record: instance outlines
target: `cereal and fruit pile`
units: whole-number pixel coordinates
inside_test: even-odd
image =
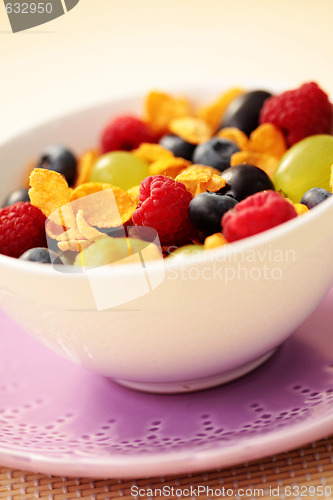
[[[28,185],[9,194],[0,211],[0,253],[11,257],[43,263],[98,265],[118,262],[145,245],[144,232],[135,229],[151,228],[157,232],[164,258],[179,253],[219,247],[264,231],[305,213],[332,195],[331,169],[333,161],[332,106],[326,93],[314,81],[277,95],[262,90],[246,91],[240,88],[232,88],[220,95],[212,102],[195,109],[186,97],[170,95],[153,90],[145,97],[143,117],[126,114],[112,118],[102,131],[99,145],[84,152],[78,157],[62,145],[51,145],[29,164]],[[151,259],[160,258],[160,247],[152,244]]]

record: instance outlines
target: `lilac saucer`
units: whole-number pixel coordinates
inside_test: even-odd
[[[333,357],[332,318],[333,289],[306,323],[263,365],[245,377],[221,387],[191,394],[171,395],[144,394],[127,389],[60,358],[23,332],[6,317],[0,313],[1,348],[0,353],[0,463],[7,466],[69,476],[118,477],[125,478],[184,473],[231,465],[288,450],[325,436],[333,431]]]

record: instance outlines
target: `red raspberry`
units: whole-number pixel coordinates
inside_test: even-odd
[[[120,151],[118,150],[130,151],[138,147],[142,142],[154,142],[154,139],[147,126],[143,121],[136,117],[131,115],[123,115],[112,120],[105,128],[102,133],[101,140],[101,149],[103,154],[113,151]]]
[[[145,178],[141,183],[139,197],[139,204],[132,217],[134,224],[140,226],[145,226],[153,228],[157,231],[162,245],[166,245],[172,243],[185,239],[189,234],[192,229],[188,214],[188,207],[192,197],[183,184],[163,175],[157,175]]]
[[[260,124],[268,122],[273,124],[280,128],[285,135],[287,141],[290,146],[310,135],[330,133],[332,124],[332,106],[326,93],[314,82],[304,84],[296,90],[291,90],[270,98],[266,100],[260,114]]]
[[[228,241],[231,242],[265,231],[291,219],[297,216],[296,210],[292,204],[278,193],[274,191],[269,190],[258,192],[246,198],[235,206],[234,208],[225,213],[222,219],[223,234]]]
[[[45,215],[36,207],[29,202],[20,202],[4,208],[0,210],[0,254],[18,258],[26,251],[35,247],[46,247],[46,242],[45,225],[46,219]]]

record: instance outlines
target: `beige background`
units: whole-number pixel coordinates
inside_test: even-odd
[[[3,3],[0,8],[0,140],[46,118],[80,106],[129,92],[180,83],[190,84],[221,81],[226,77],[238,84],[245,80],[285,82],[289,87],[314,78],[333,95],[333,0],[328,0],[80,0],[79,4],[67,14],[49,23],[25,32],[12,34]]]

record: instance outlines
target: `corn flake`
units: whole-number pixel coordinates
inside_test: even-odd
[[[78,173],[76,181],[75,186],[76,187],[80,185],[89,181],[91,171],[98,158],[100,154],[98,150],[94,149],[87,151],[79,158],[78,163]]]
[[[87,222],[84,217],[83,211],[80,209],[77,213],[76,218],[77,228],[79,232],[85,239],[90,240],[94,240],[99,238],[105,235],[89,224]]]
[[[222,233],[215,233],[205,238],[204,243],[204,249],[208,250],[226,245],[228,242]]]
[[[166,158],[158,160],[154,162],[150,165],[150,175],[163,175],[175,178],[179,173],[190,165],[191,165],[191,162],[182,158],[174,157],[170,158]]]
[[[116,186],[110,184],[94,183],[87,183],[80,186],[73,191],[71,198],[72,204],[76,212],[82,210],[86,221],[92,226],[104,228],[121,226],[130,220],[137,206],[137,202],[133,196],[129,193]]]
[[[330,187],[332,194],[333,192],[333,163],[331,167],[330,183]]]
[[[225,112],[233,100],[245,92],[243,89],[235,87],[230,89],[222,94],[212,103],[202,107],[197,111],[197,116],[205,121],[213,130],[217,130],[223,118]]]
[[[233,142],[237,145],[240,150],[247,150],[248,148],[248,144],[249,140],[247,136],[244,132],[239,129],[235,127],[226,127],[222,129],[217,133],[217,137],[227,139]]]
[[[199,144],[203,142],[207,141],[211,138],[213,134],[213,130],[204,120],[190,116],[175,118],[170,122],[169,127],[169,131],[174,134],[180,137],[184,140],[192,144]]]
[[[168,131],[170,122],[175,118],[190,115],[190,106],[189,101],[185,98],[175,98],[165,93],[157,91],[151,91],[146,97],[144,105],[144,117],[145,121],[155,135],[163,135]]]
[[[67,226],[60,224],[58,224],[49,218],[48,218],[46,222],[46,227],[45,225],[46,232],[49,237],[53,239],[57,239],[63,232],[67,230]],[[72,226],[73,228],[74,226],[74,222]],[[74,218],[75,220],[75,215]]]
[[[142,143],[138,148],[132,151],[134,155],[150,164],[158,160],[166,158],[170,158],[174,157],[173,153],[165,148],[158,144],[148,143]]]
[[[73,227],[65,231],[61,234],[57,236],[56,241],[57,239],[59,249],[63,251],[81,252],[83,249],[88,248],[92,242],[88,240],[82,235],[77,227]]]
[[[71,194],[70,199],[71,202],[98,192],[109,189],[112,189],[113,185],[106,183],[91,182],[86,183],[82,184],[74,189]]]
[[[87,247],[95,240],[101,237],[105,237],[105,235],[97,230],[97,229],[88,224],[84,218],[82,210],[79,210],[76,216],[76,226],[68,228],[56,225],[52,220],[47,220],[46,231],[49,236],[57,240],[59,249],[63,251],[70,251],[79,252]]]
[[[186,170],[181,173],[177,176],[175,180],[184,184],[193,197],[200,193],[208,191],[216,192],[225,186],[226,182],[220,175],[210,173],[198,172],[194,169],[190,170]]]
[[[48,217],[61,207],[69,203],[72,191],[69,187],[64,177],[59,173],[45,169],[37,168],[31,172],[29,179],[31,188],[29,190],[29,196],[32,204],[41,210],[47,218]],[[61,225],[61,214],[57,222],[57,223]]]
[[[266,123],[259,126],[251,133],[247,149],[254,152],[266,154],[275,157],[279,159],[284,155],[287,150],[285,139],[283,134],[277,127],[270,123]]]
[[[203,173],[208,174],[206,175],[213,174],[220,175],[221,173],[219,170],[209,166],[198,164],[193,164],[189,166],[183,171],[187,171],[194,170],[198,173]]]
[[[67,231],[64,231],[56,236],[56,241],[57,239],[59,249],[63,251],[67,251],[80,252],[85,249],[88,248],[93,241],[101,237],[105,237],[105,235],[87,223],[84,218],[82,210],[79,210],[76,216],[76,227],[69,228]]]
[[[58,243],[58,246],[61,251],[67,251],[80,252],[80,253],[87,248],[93,243],[92,241],[84,240],[65,240],[67,241],[62,241]]]
[[[139,197],[140,185],[136,185],[126,191],[136,200],[137,204],[139,201]]]
[[[273,156],[267,154],[255,152],[247,151],[242,151],[234,153],[231,157],[230,165],[233,166],[244,163],[247,163],[258,167],[265,171],[270,178],[273,178],[275,171],[279,164],[279,159]]]
[[[69,228],[68,230],[64,231],[59,235],[56,238],[58,242],[70,241],[75,240],[82,240],[86,239],[80,232],[78,228],[76,227],[72,227],[74,228]]]
[[[299,203],[293,203],[293,205],[298,215],[301,215],[309,211],[308,207],[306,205]]]

